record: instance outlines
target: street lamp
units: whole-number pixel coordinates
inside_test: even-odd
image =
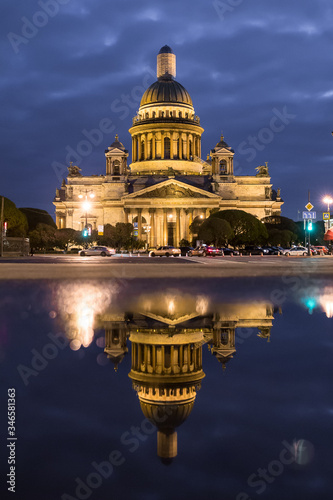
[[[144,230],[146,234],[146,245],[148,250],[148,245],[149,247],[148,242],[149,235],[151,228],[151,226],[149,225],[145,225],[144,228]]]
[[[329,196],[325,196],[322,201],[325,203],[327,203],[327,212],[330,213],[330,206],[333,202],[333,199]],[[325,230],[326,232],[329,228],[330,230],[330,224],[331,216],[330,218],[325,220]]]
[[[85,211],[85,228],[88,229],[88,219],[87,221],[88,215],[88,211],[89,211],[91,207],[91,203],[88,200],[88,195],[92,200],[95,196],[95,194],[86,189],[84,196],[83,194],[79,194],[78,196],[81,200],[82,199],[84,198],[85,200],[82,205],[82,207]]]
[[[325,196],[322,201],[325,203],[327,203],[327,212],[330,212],[330,204],[332,204],[333,203],[333,199],[329,196]]]

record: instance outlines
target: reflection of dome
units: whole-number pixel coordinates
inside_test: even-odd
[[[149,87],[145,92],[141,100],[140,107],[148,104],[161,103],[173,103],[184,104],[188,105],[193,106],[192,100],[189,94],[185,88],[179,83],[175,81],[169,76],[165,75],[158,80]]]
[[[146,418],[153,422],[159,430],[172,430],[176,427],[180,426],[188,417],[192,410],[194,405],[195,395],[193,396],[192,401],[183,403],[176,401],[170,404],[157,404],[144,402],[140,400],[141,409]]]

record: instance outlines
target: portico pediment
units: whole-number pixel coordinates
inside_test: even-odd
[[[197,198],[204,198],[208,199],[212,198],[214,199],[219,197],[214,194],[179,181],[171,179],[147,188],[143,189],[138,192],[123,197],[127,199],[158,198],[160,199],[165,198],[179,198],[177,199],[190,198],[194,199]]]

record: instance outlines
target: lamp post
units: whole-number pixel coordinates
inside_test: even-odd
[[[330,206],[333,202],[333,199],[329,196],[325,196],[322,201],[326,204],[327,204],[327,212],[330,213]],[[330,224],[331,216],[329,220],[325,220],[325,230],[326,232],[329,228],[330,230]]]
[[[88,200],[88,195],[92,200],[95,196],[96,195],[92,192],[86,189],[84,196],[83,194],[79,194],[78,196],[81,200],[82,199],[84,198],[85,200],[82,205],[82,207],[85,211],[85,228],[88,229],[88,209],[89,211],[91,207],[91,203]]]
[[[149,225],[145,225],[144,230],[146,234],[146,246],[148,250],[149,243],[148,245],[149,234],[151,229],[151,226]]]

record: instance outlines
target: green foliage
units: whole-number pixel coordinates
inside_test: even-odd
[[[188,240],[183,238],[183,239],[180,240],[179,245],[179,246],[183,247],[187,246],[191,246],[189,241]]]
[[[254,216],[242,210],[223,210],[214,214],[209,218],[216,218],[226,220],[230,225],[234,234],[230,242],[234,245],[260,244],[266,241],[268,237],[268,234],[264,224]]]
[[[199,229],[202,224],[204,221],[204,219],[199,216],[197,216],[193,221],[189,227],[190,231],[193,235],[198,235]]]
[[[79,235],[77,234],[78,232],[73,229],[69,228],[65,228],[63,229],[59,229],[55,231],[55,246],[65,250],[67,251],[68,249],[69,244],[74,244],[78,242]]]
[[[203,222],[199,229],[198,238],[202,240],[207,244],[212,244],[215,246],[222,246],[228,244],[228,241],[233,238],[234,234],[230,224],[226,220],[215,217],[210,217]]]
[[[29,233],[30,243],[30,247],[36,250],[48,250],[54,247],[56,243],[55,229],[47,224],[41,224],[41,223],[37,225],[36,229]]]
[[[16,206],[12,201],[5,197],[4,200],[4,215],[3,220],[8,223],[8,227],[7,234],[8,237],[15,237],[25,236],[28,229],[28,225],[26,217]],[[1,214],[2,200],[0,195],[0,212]]]
[[[116,225],[106,224],[104,227],[104,236],[97,236],[97,241],[99,245],[103,245],[115,248],[124,248],[128,249],[132,248],[132,241],[133,225],[129,223],[116,223]]]
[[[47,211],[35,208],[20,208],[20,211],[26,216],[28,224],[28,230],[33,231],[40,223],[49,225],[56,229],[56,225],[52,217]]]
[[[301,242],[304,238],[303,239],[304,234],[303,227],[298,224],[291,219],[286,217],[275,215],[277,216],[272,216],[264,218],[263,221],[269,234],[269,238],[268,240],[272,245],[271,238],[270,234],[278,234],[274,231],[288,231],[292,233],[292,238],[291,236],[290,241],[295,242]],[[283,246],[285,245],[282,243],[280,244]],[[282,233],[279,234],[282,235]]]
[[[297,235],[286,229],[282,230],[278,229],[272,229],[268,230],[268,242],[270,245],[277,246],[281,246],[285,248],[289,248],[291,245],[297,241]]]

